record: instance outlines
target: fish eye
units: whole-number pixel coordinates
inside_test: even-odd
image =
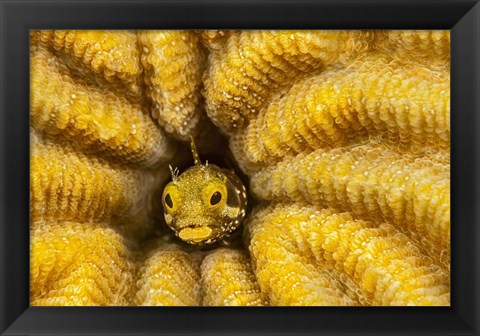
[[[210,210],[218,210],[223,208],[226,203],[228,194],[225,182],[219,179],[211,179],[204,187],[202,191],[202,201],[205,206]]]
[[[212,195],[210,199],[210,204],[213,206],[217,204],[221,201],[222,197],[222,195],[219,191],[215,191]]]
[[[170,194],[168,192],[165,196],[165,203],[171,210],[173,207],[173,202]]]
[[[180,192],[175,184],[170,183],[164,188],[163,193],[163,195],[161,199],[161,203],[162,203],[164,211],[169,213],[171,215],[177,211],[179,206],[182,202],[182,198]]]

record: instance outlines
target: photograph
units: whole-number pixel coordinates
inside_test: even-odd
[[[451,306],[451,251],[450,30],[41,30],[29,30],[30,236],[30,306]]]

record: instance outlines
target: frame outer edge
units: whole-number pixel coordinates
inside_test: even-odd
[[[7,147],[5,132],[6,127],[3,121],[6,119],[5,100],[2,98],[6,98],[5,92],[7,91],[4,84],[5,57],[6,53],[5,48],[1,48],[0,81],[0,155],[0,207],[4,206],[6,201],[5,196],[7,192],[3,190],[5,185],[6,175],[5,168],[5,151]],[[6,326],[6,309],[5,292],[6,290],[3,281],[0,288],[0,333],[4,333]],[[479,244],[476,244],[475,254],[476,270],[475,274],[477,283],[476,290],[474,297],[477,301],[475,304],[475,312],[478,317],[478,313],[480,296],[478,285],[479,275]],[[2,0],[0,0],[1,41],[0,47],[3,47],[6,35],[5,11],[6,3]],[[479,176],[480,160],[478,154],[474,160],[475,180],[473,186],[477,202],[480,193]],[[0,275],[4,280],[6,269],[4,263],[7,257],[5,247],[2,243],[0,249]],[[477,38],[479,33],[480,6],[477,2],[473,10],[476,16]],[[476,130],[479,130],[479,115],[478,117],[479,98],[477,93],[475,102],[476,106],[475,111],[477,113],[474,117]],[[2,238],[5,231],[5,214],[0,210],[0,233]],[[477,40],[477,69],[475,77],[476,87],[479,88],[479,81],[478,57],[480,53]],[[474,148],[478,151],[480,148],[480,136],[478,132],[476,134]],[[474,225],[479,223],[480,213],[480,209],[475,208],[475,221]],[[479,229],[477,225],[475,235],[472,239],[479,241]],[[479,330],[479,321],[476,319],[475,328],[475,335]],[[18,1],[24,4],[25,1]]]
[[[29,41],[22,38],[22,35],[28,37],[27,20],[20,14],[25,12],[29,4],[24,1],[0,0],[1,20],[0,84],[0,219],[0,335],[4,333],[25,313],[29,305],[29,226],[22,227],[21,223],[29,223],[29,172],[21,169],[24,165],[29,170],[29,136],[18,141],[24,131],[28,132],[29,125],[28,106],[29,99],[28,84],[26,90],[22,87],[22,83],[29,83]],[[26,50],[21,58],[16,58],[15,51]],[[12,77],[16,80],[7,83]],[[12,46],[7,51],[6,45]],[[22,117],[27,113],[26,118]]]
[[[451,107],[454,112],[450,119],[457,127],[452,129],[451,154],[451,185],[456,187],[451,189],[452,220],[456,221],[451,228],[452,234],[459,233],[451,238],[452,242],[451,272],[452,276],[451,294],[453,294],[452,307],[459,318],[470,328],[473,335],[479,335],[480,329],[479,315],[480,311],[480,201],[480,54],[480,4],[478,0],[475,4],[452,29],[452,45],[459,43],[466,46],[468,54],[462,54],[456,48],[452,48],[451,59],[457,67],[451,71],[452,81],[451,91],[452,95]],[[454,277],[473,266],[471,277],[461,282]],[[467,255],[460,256],[456,253],[462,239],[466,243]],[[458,82],[467,77],[468,87],[461,86]],[[460,201],[462,195],[467,198],[465,202]],[[464,137],[459,140],[460,132]],[[460,116],[465,112],[465,117]]]
[[[4,11],[5,3],[0,0],[0,53],[0,102],[0,239],[3,239],[4,235],[4,229],[5,221],[3,208],[5,207],[4,188],[4,177],[5,171],[4,164],[5,150],[4,129],[5,125],[4,120],[5,109],[4,100],[4,70],[5,50],[4,46],[5,34],[5,28]],[[0,333],[4,332],[6,328],[6,308],[7,310],[5,299],[5,285],[2,280],[0,283]],[[5,248],[4,244],[0,244],[0,279],[5,279],[5,265],[6,261]]]
[[[476,114],[477,118],[476,123],[477,134],[476,143],[476,149],[477,157],[475,170],[476,172],[476,197],[477,205],[480,203],[480,2],[478,2],[475,7],[476,15],[476,35],[477,39],[476,57],[477,61],[476,81],[475,85],[477,93],[476,98]],[[480,206],[477,206],[475,217],[476,237],[476,280],[477,284],[476,289],[475,315],[477,318],[474,324],[475,333],[480,334],[480,255]]]

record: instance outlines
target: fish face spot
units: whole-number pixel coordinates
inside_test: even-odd
[[[178,235],[182,240],[186,241],[190,241],[196,243],[201,242],[210,237],[213,232],[213,230],[206,226],[202,226],[204,227],[187,227],[181,230],[178,234]]]

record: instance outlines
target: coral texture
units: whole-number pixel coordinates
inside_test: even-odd
[[[447,30],[435,30],[431,31],[427,30],[415,31],[390,30],[383,33],[384,40],[380,42],[378,48],[385,50],[394,50],[395,52],[392,56],[397,58],[415,63],[420,63],[427,66],[442,69],[450,67],[450,32]]]
[[[251,184],[252,192],[263,199],[280,201],[286,198],[291,200],[311,203],[354,213],[357,217],[377,221],[388,220],[410,236],[420,245],[428,249],[427,253],[447,265],[450,254],[450,194],[449,165],[438,160],[432,155],[416,157],[407,153],[400,154],[381,145],[366,144],[354,147],[329,150],[317,150],[307,155],[301,154],[290,160],[281,162],[275,166],[269,167],[252,176]]]
[[[183,140],[187,140],[189,135],[200,125],[201,115],[200,103],[201,99],[200,90],[202,82],[202,71],[205,66],[206,58],[198,34],[188,31],[150,31],[138,31],[138,39],[141,50],[141,62],[145,69],[145,79],[148,94],[152,102],[152,114],[166,130]]]
[[[229,130],[244,126],[250,119],[254,118],[273,92],[288,85],[294,81],[311,72],[332,64],[347,62],[367,49],[374,36],[372,32],[352,31],[318,31],[306,32],[284,31],[242,31],[231,34],[223,48],[216,50],[210,54],[209,70],[205,80],[205,92],[207,112],[217,126]]]
[[[33,31],[31,36],[33,43],[39,42],[54,51],[68,63],[75,65],[75,71],[81,74],[83,78],[93,83],[97,81],[105,81],[114,88],[124,87],[128,90],[122,90],[125,95],[140,100],[142,95],[141,74],[143,70],[139,61],[140,52],[137,46],[136,32],[130,31],[95,31],[83,30],[55,31],[43,30],[41,31]]]
[[[160,246],[147,256],[146,260],[140,268],[136,285],[136,292],[134,300],[134,305],[153,306],[197,306],[201,304],[200,265],[200,261],[198,257],[191,255],[184,251],[173,245]]]
[[[31,176],[30,180],[31,254],[31,305],[142,305],[146,306],[379,305],[450,305],[450,31],[44,31],[31,32]],[[201,152],[228,157],[227,146],[249,185],[249,206],[243,228],[221,243],[203,248],[189,246],[176,239],[164,221],[161,194],[170,176],[169,165],[187,168],[192,159],[184,141],[194,136]]]
[[[68,143],[58,144],[41,140],[32,132],[31,150],[33,154],[31,160],[31,215],[33,221],[49,219],[84,221],[108,221],[115,217],[127,216],[141,206],[145,199],[149,184],[152,182],[147,171],[135,170],[94,157],[90,157],[74,150]]]
[[[312,207],[303,207],[297,204],[290,206],[280,205],[259,210],[250,220],[248,224],[251,238],[250,250],[256,261],[258,278],[262,290],[268,293],[274,304],[302,305],[347,304],[352,305],[351,296],[340,299],[347,290],[341,290],[341,285],[328,278],[331,269],[336,269],[344,273],[353,280],[355,292],[369,304],[376,305],[447,305],[449,301],[449,274],[431,262],[407,237],[388,224],[356,220],[348,213],[336,213],[331,210]],[[307,288],[318,283],[318,291]],[[285,291],[284,288],[294,288],[294,291]],[[324,273],[323,277],[315,272]],[[304,273],[299,272],[301,267]],[[349,284],[346,280],[343,285]]]
[[[450,124],[449,116],[450,110],[449,71],[434,71],[421,66],[413,66],[406,68],[399,62],[390,62],[380,55],[375,56],[355,62],[345,69],[326,71],[295,84],[283,95],[279,95],[271,99],[267,107],[261,110],[257,118],[250,123],[246,129],[232,137],[232,146],[245,146],[241,150],[245,155],[240,161],[244,165],[261,163],[314,150],[320,148],[345,146],[381,134],[386,142],[394,143],[400,146],[414,146],[422,148],[427,145],[443,148],[449,148]]]
[[[89,153],[112,157],[123,163],[135,163],[141,166],[149,166],[168,159],[170,142],[161,129],[157,128],[149,116],[144,114],[141,105],[132,103],[119,94],[100,86],[92,86],[81,79],[72,78],[72,71],[48,50],[41,46],[34,46],[32,50],[31,63],[31,123],[34,129],[59,139],[63,139],[74,144],[81,149]]]
[[[209,306],[258,306],[267,304],[265,296],[261,293],[251,266],[249,258],[245,252],[231,249],[221,248],[214,251],[204,258],[201,267],[202,283],[205,293],[203,300],[203,304]]]
[[[31,257],[30,272],[32,280],[31,285],[31,305],[49,305],[61,306],[70,305],[125,305],[129,303],[133,277],[133,265],[129,251],[123,242],[123,238],[116,232],[104,225],[95,223],[83,223],[64,221],[37,221],[31,227]]]

